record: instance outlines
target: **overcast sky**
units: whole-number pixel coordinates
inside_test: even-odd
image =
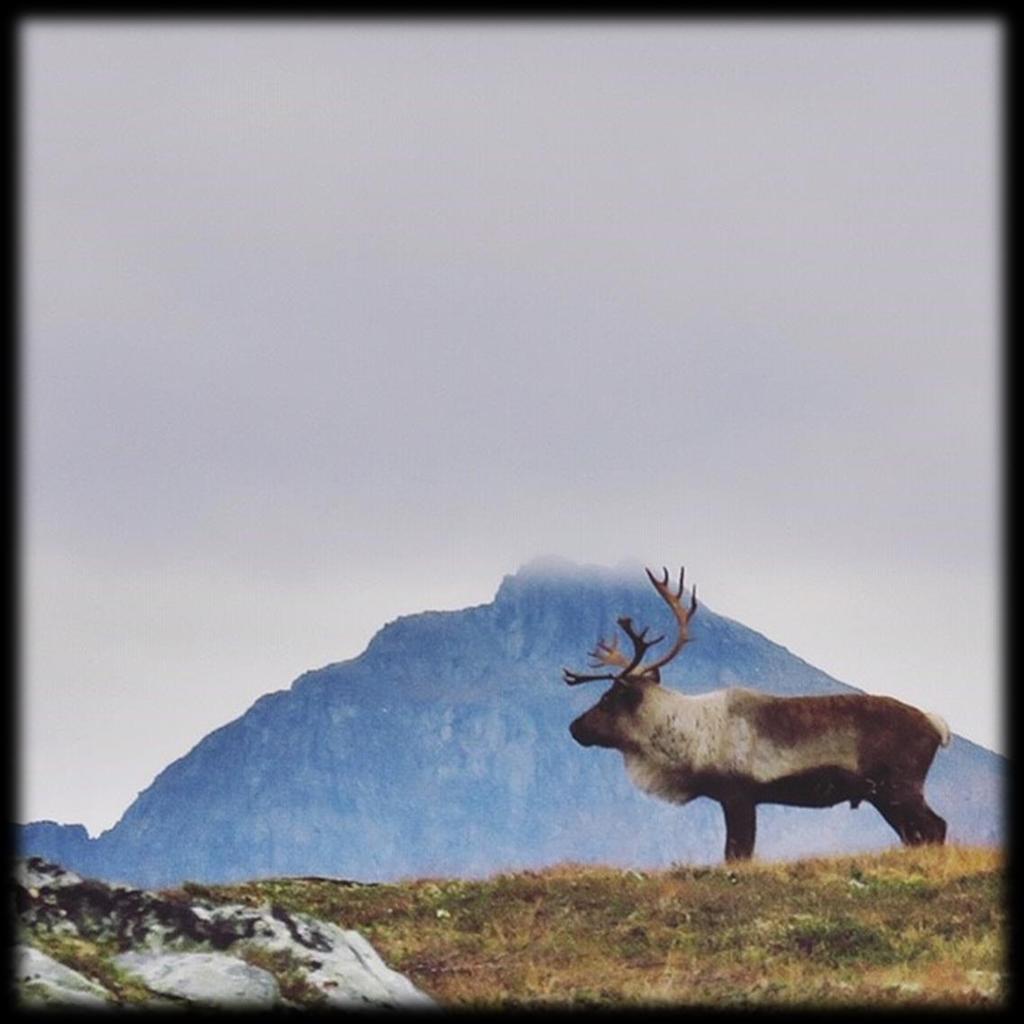
[[[1001,751],[999,468],[999,26],[994,22],[248,22],[76,22],[23,21],[23,603],[21,820],[49,818],[108,828],[166,764],[305,670],[357,655],[381,624],[403,613],[488,602],[505,574],[543,553],[611,566],[624,558],[686,567],[709,606],[756,629],[843,681],[942,713],[956,732]]]

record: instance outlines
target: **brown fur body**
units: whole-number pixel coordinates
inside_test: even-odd
[[[726,859],[751,857],[756,833],[756,806],[761,802],[821,808],[848,801],[855,808],[862,800],[874,805],[906,845],[944,842],[947,824],[923,800],[924,781],[938,747],[949,742],[949,729],[942,720],[892,698],[858,694],[780,698],[737,687],[691,698],[664,688],[652,679],[615,682],[594,707],[574,721],[569,729],[578,743],[621,750],[634,783],[649,793],[680,804],[702,795],[722,803],[727,824]]]

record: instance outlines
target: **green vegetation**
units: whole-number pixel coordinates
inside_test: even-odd
[[[51,932],[38,932],[33,939],[33,944],[54,959],[101,985],[116,997],[119,1003],[138,1004],[149,1002],[152,998],[152,994],[141,981],[119,969],[112,961],[119,951],[114,943],[97,942]]]
[[[325,1002],[325,997],[321,991],[307,981],[304,967],[296,957],[287,949],[273,951],[250,944],[240,944],[231,952],[253,966],[267,971],[276,979],[282,996],[290,1002],[308,1007],[312,1007]]]
[[[482,1008],[643,1005],[911,1007],[993,1007],[1006,1002],[1006,920],[1002,858],[996,849],[947,846],[940,848],[895,849],[874,855],[649,872],[565,865],[542,871],[500,875],[481,881],[433,879],[364,886],[322,880],[274,879],[229,886],[185,886],[186,893],[222,902],[273,903],[363,932],[387,963],[446,1006]],[[277,965],[274,974],[287,976],[286,965]]]

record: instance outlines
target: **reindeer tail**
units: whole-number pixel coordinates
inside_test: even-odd
[[[925,712],[926,716],[939,735],[940,739],[940,744],[943,748],[949,745],[951,738],[951,732],[945,720],[936,714]]]

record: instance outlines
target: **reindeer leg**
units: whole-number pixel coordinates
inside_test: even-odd
[[[934,812],[927,804],[922,797],[913,812],[914,819],[913,826],[916,835],[920,837],[918,842],[929,844],[942,845],[945,841],[947,826],[945,820]]]
[[[941,845],[945,840],[947,822],[929,808],[920,793],[912,793],[899,798],[894,797],[876,798],[872,802],[883,817],[897,833],[904,845],[911,846],[931,843]]]
[[[756,805],[749,797],[734,797],[722,802],[725,818],[727,835],[725,849],[725,861],[749,859],[753,853],[756,831]]]
[[[908,829],[908,817],[906,804],[890,797],[876,796],[871,802],[890,826],[894,829],[904,845],[912,845],[911,834]]]

